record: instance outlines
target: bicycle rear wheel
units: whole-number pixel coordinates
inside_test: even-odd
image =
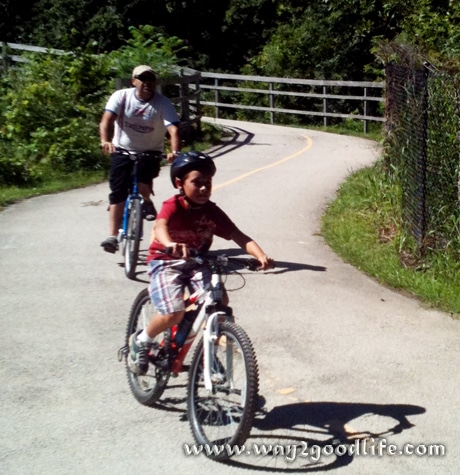
[[[127,277],[131,279],[135,277],[135,272],[138,260],[140,242],[142,235],[142,206],[140,198],[135,198],[131,200],[129,211],[129,215],[124,253],[125,261],[125,273]]]
[[[213,447],[207,455],[216,460],[226,460],[232,455],[225,451],[225,445],[242,445],[246,440],[252,427],[255,412],[257,407],[258,391],[258,371],[255,353],[250,340],[245,331],[236,324],[228,322],[219,323],[219,338],[213,346],[211,377],[213,384],[212,391],[208,391],[204,386],[203,365],[203,340],[201,340],[193,356],[189,376],[187,402],[188,418],[190,422],[192,433],[197,444]]]
[[[153,343],[150,354],[151,358],[148,371],[145,375],[135,375],[129,368],[125,360],[129,386],[134,396],[139,403],[148,406],[153,406],[160,397],[165,389],[169,379],[170,373],[169,355],[171,336],[171,330],[170,329],[157,336]],[[155,308],[151,301],[149,294],[148,289],[144,289],[139,293],[134,302],[131,309],[126,334],[126,345],[128,345],[129,337],[140,329],[144,329],[152,317],[156,312]],[[125,357],[128,358],[129,354]]]

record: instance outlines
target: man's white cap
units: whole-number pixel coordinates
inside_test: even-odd
[[[133,69],[132,76],[133,78],[137,78],[143,74],[146,73],[148,73],[154,76],[156,76],[154,71],[150,66],[146,65],[139,65]]]

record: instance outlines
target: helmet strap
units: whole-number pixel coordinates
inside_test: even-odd
[[[202,204],[198,204],[188,198],[184,191],[182,187],[179,190],[181,196],[183,196],[185,201],[187,202],[190,207],[190,208],[197,209],[202,207],[203,206]]]

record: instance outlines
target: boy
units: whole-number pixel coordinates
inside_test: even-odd
[[[189,249],[193,248],[204,254],[210,247],[214,235],[233,241],[258,260],[263,271],[273,267],[273,259],[269,258],[254,240],[240,231],[230,218],[214,203],[210,201],[212,182],[216,169],[214,162],[207,154],[194,151],[177,156],[171,167],[171,180],[174,187],[179,189],[180,193],[165,201],[154,225],[154,239],[149,247],[148,265],[151,278],[150,287],[150,295],[158,313],[150,321],[144,330],[132,335],[129,341],[130,353],[128,357],[128,365],[135,374],[146,374],[148,367],[148,355],[150,344],[155,336],[180,322],[184,315],[184,280],[189,281],[194,291],[207,284],[210,277],[192,261],[188,261]],[[173,251],[167,256],[164,251],[168,247]]]

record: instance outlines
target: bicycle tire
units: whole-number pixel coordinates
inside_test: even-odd
[[[129,279],[133,279],[135,276],[135,272],[138,260],[139,250],[142,233],[142,206],[140,198],[132,198],[129,209],[129,214],[126,239],[124,252],[125,262],[125,274]]]
[[[135,375],[129,368],[125,359],[128,382],[132,393],[137,401],[143,405],[148,406],[153,406],[161,396],[165,389],[169,379],[170,373],[169,355],[171,338],[171,330],[169,329],[154,339],[151,356],[152,361],[149,365],[149,369],[145,375]],[[125,344],[128,345],[129,337],[140,329],[144,329],[148,322],[155,312],[155,308],[151,301],[147,287],[138,294],[131,308],[127,327]],[[162,361],[162,365],[157,364]],[[128,358],[129,354],[125,357]]]
[[[219,326],[219,335],[215,344],[212,361],[213,388],[211,394],[205,389],[203,377],[203,339],[199,342],[192,359],[189,374],[187,397],[187,410],[192,434],[197,444],[212,448],[205,454],[210,458],[220,461],[228,459],[231,455],[225,449],[226,445],[232,446],[244,444],[251,430],[258,401],[258,369],[255,353],[251,342],[245,331],[238,325],[228,322],[221,322]],[[228,373],[227,354],[231,350],[233,355],[232,362],[233,376],[230,382]]]

